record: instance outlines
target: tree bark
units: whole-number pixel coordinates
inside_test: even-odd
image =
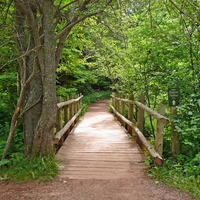
[[[55,1],[49,0],[38,1],[14,0],[14,12],[15,26],[14,26],[16,46],[18,50],[19,70],[18,69],[21,94],[23,88],[23,96],[20,94],[20,102],[18,99],[18,104],[12,119],[8,141],[5,149],[4,158],[15,131],[18,119],[21,115],[23,119],[25,157],[52,155],[54,154],[53,142],[54,132],[54,125],[56,118],[57,105],[56,92],[56,68],[59,63],[61,56],[68,34],[75,25],[87,18],[101,13],[112,0],[106,2],[88,1],[81,2],[77,1],[73,1],[65,5],[62,1],[56,6],[54,6]],[[63,18],[66,23],[62,28],[59,23]],[[56,37],[54,32],[58,32]]]
[[[34,137],[33,144],[33,155],[51,155],[54,153],[53,144],[54,129],[54,125],[56,118],[57,105],[56,90],[56,84],[55,61],[55,39],[53,23],[54,21],[53,14],[52,16],[54,6],[53,5],[53,1],[43,0],[43,15],[44,37],[44,66],[45,64],[44,72],[43,91],[42,106],[42,110],[41,114],[36,130]]]
[[[24,96],[24,100],[22,108],[23,112],[23,121],[25,154],[26,156],[54,154],[53,143],[54,125],[56,114],[56,86],[55,63],[55,39],[53,23],[53,1],[43,0],[42,9],[43,10],[40,25],[37,18],[37,5],[33,2],[31,6],[16,0],[15,0],[16,16],[16,24],[15,29],[17,46],[20,57],[20,76],[21,88],[22,88],[27,79],[30,77],[34,70],[37,71],[28,86]],[[44,32],[39,31],[41,24],[42,24]],[[27,20],[29,25],[28,30],[26,25]],[[29,10],[28,14],[25,7]],[[40,42],[41,35],[43,38]],[[27,37],[25,33],[27,30]]]

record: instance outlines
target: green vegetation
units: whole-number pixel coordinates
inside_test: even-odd
[[[58,39],[57,44],[61,44],[62,54],[57,56],[56,77],[57,95],[65,97],[79,93],[83,93],[83,113],[87,110],[89,104],[96,101],[109,98],[113,91],[125,96],[133,94],[136,101],[141,94],[145,97],[146,105],[156,110],[161,102],[166,106],[166,116],[170,118],[167,92],[169,88],[178,87],[180,91],[180,103],[177,107],[177,116],[172,119],[179,134],[180,146],[180,155],[172,155],[171,146],[170,126],[165,127],[163,156],[165,163],[163,167],[150,166],[149,172],[157,181],[166,183],[190,192],[196,199],[199,195],[200,175],[200,86],[200,29],[199,0],[189,1],[175,1],[148,0],[137,1],[127,0],[125,1],[113,1],[112,6],[104,5],[105,1],[95,1],[94,5],[91,1],[86,1],[87,5],[85,10],[75,0],[74,5],[68,1],[63,1],[59,5],[58,0],[54,2],[61,9],[56,16],[55,23],[56,28],[54,32],[59,33],[74,20],[78,20],[81,16],[85,19],[73,24],[66,34],[66,40]],[[28,74],[32,69],[31,64],[36,63],[35,44],[30,39],[33,35],[29,35],[28,22],[22,22],[26,26],[21,28],[25,34],[22,38],[27,40],[18,50],[23,46],[24,48],[19,56],[16,50],[13,35],[13,25],[13,5],[6,1],[1,4],[0,18],[1,30],[0,45],[1,49],[0,58],[0,154],[2,155],[11,124],[11,119],[17,104],[17,100],[23,85],[23,80],[19,81],[23,74]],[[28,100],[32,93],[28,91],[19,116],[18,125],[6,159],[0,162],[2,178],[18,180],[17,176],[23,171],[28,174],[22,176],[26,179],[45,179],[54,177],[56,170],[56,162],[49,158],[42,157],[30,159],[24,157],[24,136],[25,132],[21,118],[35,106],[43,95],[39,94],[37,99]],[[144,130],[150,141],[154,136],[151,124],[146,116],[147,125]],[[35,14],[29,16],[38,17],[36,21],[39,29],[42,16],[36,4]],[[46,176],[39,175],[35,170],[36,166]],[[29,66],[25,67],[19,64],[29,60]],[[38,38],[43,42],[43,34],[40,29]],[[44,172],[49,165],[53,165],[49,173]],[[96,8],[104,10],[97,15],[91,15],[97,12]],[[37,90],[41,86],[34,83],[32,88]],[[82,12],[74,12],[74,8],[81,8]],[[31,161],[35,161],[35,168],[31,168]],[[17,58],[24,58],[18,63]],[[23,15],[20,19],[27,19]],[[19,34],[15,32],[18,40]],[[22,71],[29,68],[29,71]],[[44,91],[44,94],[51,94]]]
[[[83,97],[82,106],[82,111],[84,114],[87,110],[90,104],[96,102],[100,100],[109,99],[111,95],[111,91],[95,91],[90,94],[88,94]]]
[[[148,171],[150,177],[152,177],[155,181],[157,183],[161,182],[173,187],[177,188],[188,193],[194,198],[199,200],[200,198],[200,186],[199,188],[200,182],[200,159],[199,154],[194,160],[188,163],[188,161],[185,167],[184,164],[180,162],[176,162],[172,160],[165,160],[164,166],[162,167],[155,166],[151,166]]]
[[[58,166],[57,162],[55,162],[54,158],[48,157],[27,158],[24,158],[24,154],[20,153],[13,153],[9,159],[10,160],[2,160],[0,163],[0,179],[3,180],[12,180],[18,182],[26,182],[32,180],[44,181],[52,179],[58,174]]]

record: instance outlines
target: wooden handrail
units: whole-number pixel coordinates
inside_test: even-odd
[[[114,98],[115,98],[120,101],[130,104],[132,104],[136,105],[147,112],[149,114],[155,118],[155,119],[160,120],[163,124],[167,125],[169,122],[169,120],[165,117],[156,112],[150,108],[141,103],[137,101],[127,100],[128,99],[123,99],[116,97],[113,95],[110,96]]]
[[[73,119],[70,119],[66,125],[59,131],[55,134],[54,139],[54,144],[59,144],[59,142],[60,140],[70,127],[79,115],[81,113],[81,109],[79,109],[79,111],[71,118]]]
[[[58,109],[67,105],[71,104],[75,102],[78,102],[83,96],[82,94],[81,96],[75,99],[73,99],[63,102],[58,103],[57,106]]]
[[[140,102],[121,98],[111,95],[111,97],[116,100],[114,101],[113,99],[114,108],[111,104],[110,106],[112,109],[117,118],[122,124],[124,127],[124,123],[127,124],[127,131],[131,134],[133,129],[136,134],[137,138],[136,137],[136,141],[143,150],[144,146],[149,152],[153,159],[155,163],[159,165],[163,165],[162,153],[163,143],[163,137],[164,125],[168,124],[169,120],[165,117],[159,113],[156,112],[150,108],[146,106]],[[140,129],[144,130],[142,129],[144,128],[139,128],[132,123],[132,118],[131,120],[129,116],[129,119],[125,118],[122,114],[124,114],[124,106],[122,103],[122,110],[120,115],[119,111],[120,109],[119,102],[122,102],[128,104],[130,109],[132,109],[133,108],[129,106],[131,105],[135,105],[142,110],[146,111],[149,115],[153,116],[157,121],[157,133],[155,141],[155,145],[156,151],[154,148],[147,140],[143,134]],[[139,124],[141,125],[139,118],[138,121],[138,126]]]
[[[77,122],[82,109],[81,108],[81,100],[83,96],[84,95],[80,95],[76,98],[73,97],[73,98],[68,100],[64,102],[58,102],[57,105],[57,118],[56,123],[57,131],[54,136],[54,144],[56,145],[57,149],[57,150],[62,146],[64,141]],[[65,123],[63,127],[63,110],[64,112],[65,117],[64,119]],[[59,98],[58,99],[59,101]],[[63,108],[65,109],[62,109]]]
[[[163,161],[162,157],[158,154],[152,146],[146,139],[143,134],[132,122],[127,119],[122,115],[116,111],[114,107],[111,104],[110,106],[116,115],[122,120],[126,123],[133,128],[137,135],[140,140],[145,147],[146,147],[154,161],[154,163],[161,166],[163,165]],[[142,149],[144,148],[139,144]]]

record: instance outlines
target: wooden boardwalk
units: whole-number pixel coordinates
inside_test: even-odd
[[[145,175],[145,171],[144,156],[138,145],[130,137],[119,123],[115,119],[113,115],[108,112],[108,99],[103,101],[100,101],[91,105],[88,111],[72,132],[68,137],[56,156],[56,158],[64,161],[60,165],[60,169],[59,178],[64,179],[108,179],[131,178],[138,178]]]

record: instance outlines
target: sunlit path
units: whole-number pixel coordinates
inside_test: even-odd
[[[145,169],[144,160],[144,156],[136,142],[131,140],[129,136],[125,131],[108,111],[108,100],[105,100],[92,104],[82,120],[78,124],[74,131],[69,136],[59,151],[56,156],[59,159],[63,160],[63,162],[60,166],[60,172],[59,177],[63,179],[67,178],[76,179],[112,179],[138,177],[144,176]]]

